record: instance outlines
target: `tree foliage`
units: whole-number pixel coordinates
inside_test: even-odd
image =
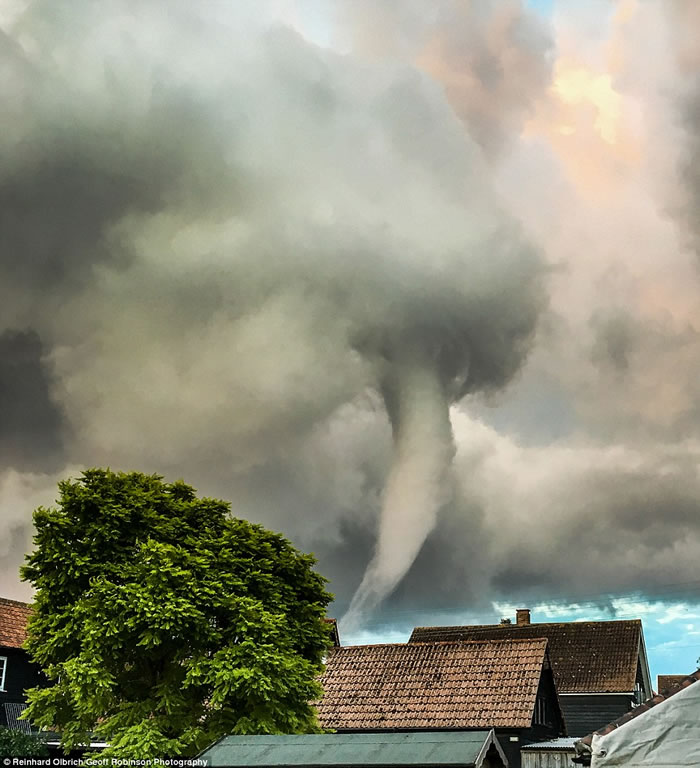
[[[48,687],[31,690],[27,717],[37,725],[61,731],[64,748],[72,749],[89,741],[91,735],[112,745],[102,756],[143,758],[190,756],[224,734],[312,732],[319,729],[315,711],[309,703],[321,696],[317,678],[330,637],[322,618],[332,597],[325,589],[325,580],[313,570],[314,558],[296,550],[284,537],[231,515],[227,502],[197,497],[193,488],[181,482],[167,484],[158,476],[91,469],[78,480],[60,482],[57,506],[35,510],[35,548],[21,574],[36,587],[35,612],[29,624],[27,649],[48,676]]]
[[[0,727],[0,756],[5,757],[45,757],[50,754],[44,740],[41,736],[32,734],[26,734],[20,731],[14,730],[4,727]]]

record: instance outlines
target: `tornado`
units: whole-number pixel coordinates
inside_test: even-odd
[[[382,327],[372,330],[359,351],[372,362],[392,431],[392,463],[384,486],[375,549],[342,620],[345,632],[357,631],[399,584],[413,564],[453,492],[452,465],[456,451],[450,419],[450,406],[468,395],[502,389],[513,379],[527,356],[542,299],[536,256],[515,230],[507,226],[487,242],[478,243],[481,260],[472,262],[464,277],[456,273],[454,283],[420,291],[421,301],[409,301]]]
[[[0,458],[0,491],[4,472],[49,472],[85,461],[180,476],[234,501],[236,513],[277,529],[313,550],[345,543],[345,527],[373,526],[379,483],[384,487],[373,554],[361,555],[349,578],[361,584],[347,616],[360,620],[374,610],[407,573],[450,495],[453,442],[448,408],[463,395],[500,387],[511,379],[525,358],[544,299],[541,255],[504,208],[493,184],[493,167],[453,109],[439,83],[409,64],[369,61],[315,45],[287,24],[272,24],[263,3],[232,3],[206,14],[183,0],[162,5],[111,0],[98,8],[88,0],[33,0],[0,41],[0,57],[11,75],[0,145],[0,286],[6,287],[0,313],[0,337],[24,359],[32,386],[16,389],[14,364],[0,371],[18,414],[40,414]],[[338,417],[348,407],[362,409],[369,390],[368,422],[382,435],[384,415],[373,410],[375,391],[383,398],[393,435],[393,458],[385,478],[383,444],[372,467],[360,461],[348,482],[318,465],[319,436],[338,424],[340,474],[350,463],[351,426]],[[28,419],[13,420],[0,431],[11,438]]]
[[[449,414],[448,389],[435,360],[426,350],[402,350],[390,363],[390,370],[384,374],[381,389],[392,428],[394,448],[392,465],[385,486],[375,553],[353,598],[343,621],[346,628],[356,629],[396,587],[415,559],[426,538],[435,526],[439,510],[450,496],[449,472],[455,450]]]

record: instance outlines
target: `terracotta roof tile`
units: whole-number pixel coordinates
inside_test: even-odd
[[[27,622],[31,613],[31,606],[26,603],[0,598],[0,646],[15,648],[20,648],[26,639],[26,630]]]
[[[668,693],[670,689],[674,688],[687,678],[685,675],[658,675],[657,687],[659,693]]]
[[[317,706],[323,727],[343,730],[408,729],[530,727],[542,669],[547,662],[546,639],[525,639],[481,642],[347,646],[330,650],[325,673],[321,680],[325,695]]]
[[[665,692],[657,694],[606,726],[594,732],[599,735],[606,735],[614,730],[673,696],[690,685],[700,682],[700,669],[685,677],[677,676],[672,677],[681,677],[681,680]],[[592,733],[579,740],[578,744],[583,744],[589,747],[592,743],[593,733]]]
[[[640,620],[622,621],[571,622],[549,623],[459,626],[451,627],[416,627],[411,636],[409,643],[440,641],[545,637],[549,643],[548,649],[558,693],[594,692],[632,692],[635,686],[642,627]]]

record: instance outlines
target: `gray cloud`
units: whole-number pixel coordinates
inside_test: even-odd
[[[376,56],[401,58],[415,61],[442,85],[456,113],[465,123],[475,140],[491,154],[504,148],[519,132],[525,119],[530,115],[538,98],[542,97],[551,80],[551,39],[546,24],[519,0],[478,0],[474,2],[447,0],[431,3],[430,8],[419,2],[353,0],[348,3],[338,2],[338,11],[345,33],[345,43],[362,52]]]
[[[52,375],[40,337],[33,331],[9,331],[0,332],[0,466],[27,471],[38,470],[54,471],[63,465],[63,437],[65,429],[64,417],[52,391]]]
[[[619,314],[610,314],[591,318],[594,330],[594,340],[591,352],[593,361],[603,369],[611,369],[622,374],[629,369],[631,362],[630,358],[634,354],[635,340],[634,322],[627,316]]]
[[[689,240],[696,254],[700,256],[700,117],[700,87],[696,82],[691,92],[686,98],[682,107],[682,117],[683,125],[687,133],[687,143],[681,167],[681,179],[685,193],[686,199],[684,222]]]
[[[700,82],[697,77],[700,60],[695,32],[700,21],[700,10],[696,4],[685,0],[672,0],[664,7],[669,35],[673,42],[673,70],[674,82],[668,93],[675,99],[673,116],[680,127],[679,141],[681,148],[678,159],[679,193],[672,206],[674,214],[680,225],[685,244],[693,250],[696,255],[700,255],[700,174],[697,167],[700,156]]]
[[[204,14],[189,3],[83,2],[35,2],[0,41],[4,128],[0,141],[0,384],[16,405],[0,467],[0,516],[13,550],[0,549],[0,577],[16,591],[17,549],[29,545],[29,512],[54,498],[57,478],[88,464],[156,471],[194,483],[202,492],[231,499],[235,513],[277,528],[317,555],[343,614],[369,572],[374,627],[492,612],[492,600],[570,597],[692,580],[698,540],[698,410],[697,273],[675,239],[661,185],[651,184],[647,154],[676,185],[676,159],[658,151],[660,133],[645,133],[647,115],[664,104],[633,76],[659,26],[652,17],[631,47],[625,26],[609,45],[619,69],[608,81],[559,27],[548,33],[520,3],[401,3],[355,4],[347,56],[318,48],[275,19],[274,3],[217,4]],[[417,484],[399,482],[397,520],[386,515],[392,473]],[[574,23],[594,14],[581,4]],[[684,135],[693,154],[691,118]],[[661,79],[668,62],[654,56]],[[605,36],[595,18],[595,45]]]
[[[1,263],[10,302],[5,320],[29,317],[50,348],[64,420],[67,460],[175,472],[233,499],[236,510],[278,526],[309,545],[308,526],[328,528],[320,547],[331,552],[358,520],[381,531],[374,566],[381,575],[378,599],[394,588],[419,551],[442,502],[433,492],[453,453],[447,405],[470,391],[501,387],[516,373],[528,351],[538,314],[545,302],[541,256],[497,202],[484,159],[433,82],[410,65],[354,62],[314,47],[286,27],[251,24],[245,9],[210,17],[193,13],[187,4],[174,4],[166,16],[151,2],[136,9],[115,0],[97,13],[90,4],[35,2],[12,29],[31,77],[14,95],[9,130],[0,147],[4,235]],[[390,557],[382,555],[389,493],[380,504],[392,440],[379,392],[386,401],[397,445],[392,488],[402,497],[415,490],[411,509],[397,509],[406,538]],[[380,435],[380,454],[358,437],[364,454],[343,474],[355,418]],[[334,428],[331,458],[318,454]],[[418,474],[404,471],[407,453]]]

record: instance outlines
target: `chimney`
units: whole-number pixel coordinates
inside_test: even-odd
[[[516,609],[516,622],[517,626],[522,626],[530,624],[530,609]]]

